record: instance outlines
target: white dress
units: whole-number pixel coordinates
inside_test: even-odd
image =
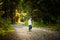
[[[28,25],[32,25],[32,24],[31,20],[28,20]]]

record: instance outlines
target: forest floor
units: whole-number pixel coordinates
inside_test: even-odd
[[[3,39],[1,40],[60,40],[60,32],[56,31],[49,30],[44,28],[39,28],[33,27],[31,32],[28,31],[28,27],[24,26],[21,24],[16,24],[12,25],[15,31],[9,34]]]

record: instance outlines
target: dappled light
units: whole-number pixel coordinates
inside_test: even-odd
[[[4,3],[2,2],[0,4],[1,5]]]
[[[15,17],[14,15],[13,19],[16,24],[20,24],[22,19],[24,19],[22,18],[28,14],[22,12],[20,13],[19,14],[18,10],[15,11]]]
[[[15,12],[15,17],[14,15],[13,19],[15,23],[20,23],[21,17],[17,10]]]

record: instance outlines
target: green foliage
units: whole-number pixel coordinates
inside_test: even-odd
[[[35,0],[33,1],[31,0],[32,1],[32,9],[33,9],[32,13],[30,13],[33,19],[34,20],[38,21],[42,19],[44,24],[45,23],[45,24],[48,23],[49,25],[51,23],[53,24],[56,23],[56,19],[58,16],[57,15],[58,15],[58,11],[55,11],[56,10],[55,8],[57,8],[58,7],[59,8],[59,6],[58,6],[59,4],[58,3],[59,1],[53,0],[51,1],[51,0]],[[56,3],[58,4],[56,5]],[[57,12],[56,14],[55,12]],[[58,10],[58,9],[57,9]],[[36,15],[35,15],[36,14]],[[56,15],[57,14],[57,15]]]
[[[5,31],[13,30],[12,26],[10,25],[11,23],[11,19],[9,18],[3,19],[1,16],[0,19],[0,36],[2,36],[2,37],[6,35],[8,33]]]
[[[2,30],[0,28],[0,38],[2,35],[2,37],[6,35],[6,33]]]
[[[0,3],[0,11],[3,11],[5,13],[1,16],[4,18],[10,17],[12,22],[13,22],[13,17],[15,13],[15,9],[16,10],[20,0],[1,0]],[[2,14],[1,12],[0,14]]]
[[[59,8],[60,10],[60,4],[59,0],[23,0],[23,3],[21,0],[19,6],[20,7],[19,10],[22,11],[20,10],[25,11],[27,12],[28,10],[28,15],[32,16],[33,20],[37,22],[41,21],[42,19],[43,21],[43,23],[46,24],[55,24],[53,25],[57,24],[57,21],[59,20],[56,20],[60,18],[59,14],[60,16],[59,12],[60,14]]]
[[[0,28],[4,28],[2,29],[6,30],[10,29],[11,25],[10,27],[11,21],[11,19],[9,18],[3,19],[1,16],[0,19]]]
[[[7,24],[11,24],[11,18],[6,18],[6,20]]]
[[[38,27],[47,28],[47,29],[59,31],[60,29],[60,27],[56,25],[48,24],[43,24],[33,21],[33,27]]]
[[[24,23],[25,26],[28,26],[28,21],[27,19]]]
[[[60,29],[60,27],[56,25],[48,24],[44,24],[39,22],[33,21],[32,22],[32,26],[35,27],[42,28],[40,27],[44,28],[48,28],[47,29],[59,31]],[[28,26],[28,22],[27,19],[24,23],[25,26]]]

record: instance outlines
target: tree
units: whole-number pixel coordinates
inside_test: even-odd
[[[13,17],[15,13],[14,13],[17,8],[18,4],[20,0],[2,0],[3,4],[2,5],[2,9],[4,12],[5,13],[1,16],[4,18],[10,17],[12,20],[13,23]]]
[[[31,11],[32,9],[31,13],[30,13],[33,18],[33,20],[39,21],[39,18],[41,20],[42,18],[43,22],[43,23],[47,24],[45,23],[52,24],[56,24],[58,18],[60,18],[59,14],[60,16],[59,12],[60,14],[59,8],[60,10],[60,1],[58,0],[30,0],[32,8]],[[36,15],[35,16],[35,14],[36,14]]]

